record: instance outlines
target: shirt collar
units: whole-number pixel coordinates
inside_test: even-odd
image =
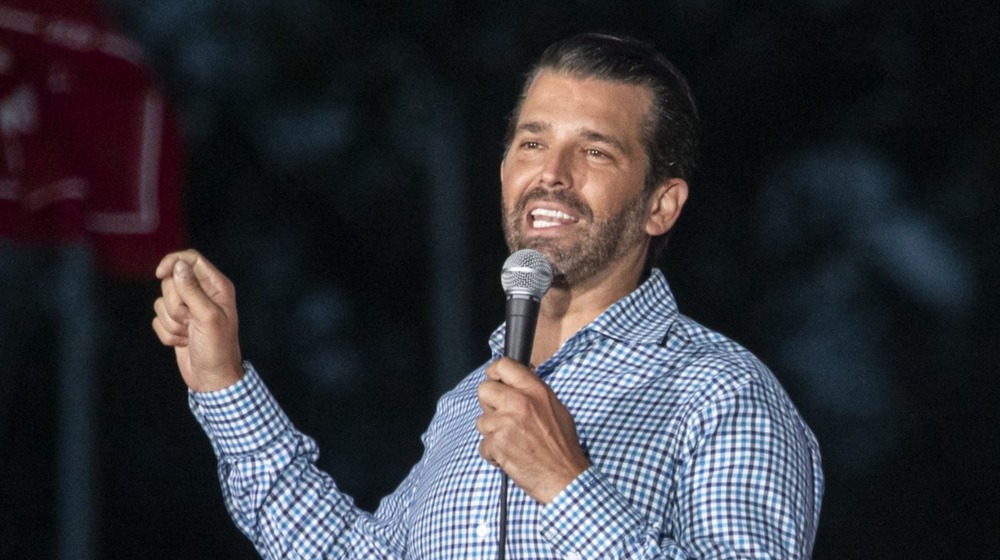
[[[622,342],[637,344],[660,344],[679,313],[677,305],[664,275],[658,268],[651,269],[649,278],[635,290],[613,304],[580,331],[591,331]],[[489,341],[491,348],[496,356],[502,355],[507,325],[501,324],[492,334]]]

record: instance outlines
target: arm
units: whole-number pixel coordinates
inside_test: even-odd
[[[744,558],[801,559],[810,557],[819,505],[814,499],[817,480],[820,476],[814,442],[794,414],[767,387],[752,381],[717,399],[704,404],[687,421],[684,451],[679,465],[666,464],[679,458],[664,454],[662,468],[630,472],[628,484],[611,480],[596,465],[588,468],[543,505],[539,521],[542,534],[562,556],[583,558],[676,559],[701,558],[739,559]],[[642,476],[666,476],[672,466],[678,469],[672,495],[661,501],[673,505],[665,512],[642,510],[639,498]],[[503,440],[494,436],[486,448],[490,457],[504,457]],[[510,422],[522,432],[533,423],[522,420]],[[515,474],[523,472],[517,467],[509,468],[500,463],[520,486]],[[503,460],[517,462],[513,455]],[[512,431],[507,437],[521,434]]]
[[[238,345],[235,299],[232,284],[201,255],[191,250],[166,256],[156,272],[162,281],[163,295],[154,303],[157,315],[152,326],[163,343],[174,348],[181,374],[190,391],[189,400],[193,412],[211,440],[219,461],[219,474],[226,503],[235,523],[252,541],[265,558],[314,558],[323,557],[400,558],[406,532],[402,522],[412,481],[419,466],[394,494],[385,500],[381,517],[374,517],[356,508],[349,497],[339,492],[331,477],[315,468],[318,452],[313,440],[296,431],[251,366],[244,369]]]
[[[406,528],[402,522],[416,468],[396,492],[385,500],[381,517],[377,518],[355,507],[351,498],[340,492],[332,478],[314,466],[319,452],[314,441],[296,430],[275,401],[252,366],[247,365],[245,377],[234,386],[212,393],[190,393],[191,409],[211,440],[219,461],[219,476],[225,502],[236,525],[250,539],[264,558],[398,558],[403,556]]]

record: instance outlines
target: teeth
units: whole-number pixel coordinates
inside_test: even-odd
[[[576,219],[562,211],[540,208],[535,210],[531,213],[535,220],[536,227],[552,227],[548,225],[539,225],[540,221],[537,219],[540,217],[554,218],[558,220],[569,221],[576,221]],[[542,220],[541,224],[548,224],[559,225],[557,223]]]
[[[533,223],[533,227],[538,228],[547,228],[556,227],[562,225],[561,223],[541,220],[536,219]]]

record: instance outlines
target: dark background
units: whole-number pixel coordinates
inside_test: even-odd
[[[357,3],[322,0],[114,0],[108,3],[123,30],[140,41],[182,119],[188,154],[186,201],[188,238],[236,282],[240,304],[242,345],[299,428],[319,439],[323,467],[367,509],[395,487],[421,452],[419,439],[441,391],[489,356],[485,339],[503,317],[499,270],[506,253],[499,227],[499,164],[504,123],[528,66],[546,45],[575,31],[623,31],[653,42],[686,73],[695,91],[704,123],[703,157],[683,216],[662,265],[685,313],[745,344],[773,368],[820,439],[828,483],[814,558],[997,558],[1000,533],[1000,403],[998,355],[998,108],[1000,8],[991,0],[957,2],[826,0],[752,3],[722,0],[597,2],[400,0]],[[224,511],[210,445],[190,415],[171,352],[159,346],[149,327],[157,285],[106,280],[101,284],[102,329],[96,489],[97,558],[253,558],[255,554]],[[55,554],[53,449],[56,408],[44,369],[14,405],[19,422],[4,435],[0,517],[0,558],[47,558]]]

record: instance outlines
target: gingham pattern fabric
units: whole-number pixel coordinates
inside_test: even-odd
[[[511,484],[507,556],[511,560],[626,558],[798,559],[810,557],[818,520],[823,483],[817,442],[772,374],[744,348],[679,314],[663,275],[654,269],[648,281],[571,338],[537,371],[572,413],[583,446],[594,464],[549,504],[542,506]],[[190,395],[191,408],[209,436],[217,453],[224,497],[237,526],[251,538],[264,558],[329,558],[494,559],[497,554],[499,471],[480,458],[475,420],[481,414],[475,390],[484,377],[482,366],[439,401],[436,414],[423,438],[425,453],[396,491],[384,499],[374,515],[358,509],[314,463],[319,453],[313,440],[297,432],[249,364],[244,380],[223,391]],[[503,354],[503,326],[489,340],[495,358]]]

